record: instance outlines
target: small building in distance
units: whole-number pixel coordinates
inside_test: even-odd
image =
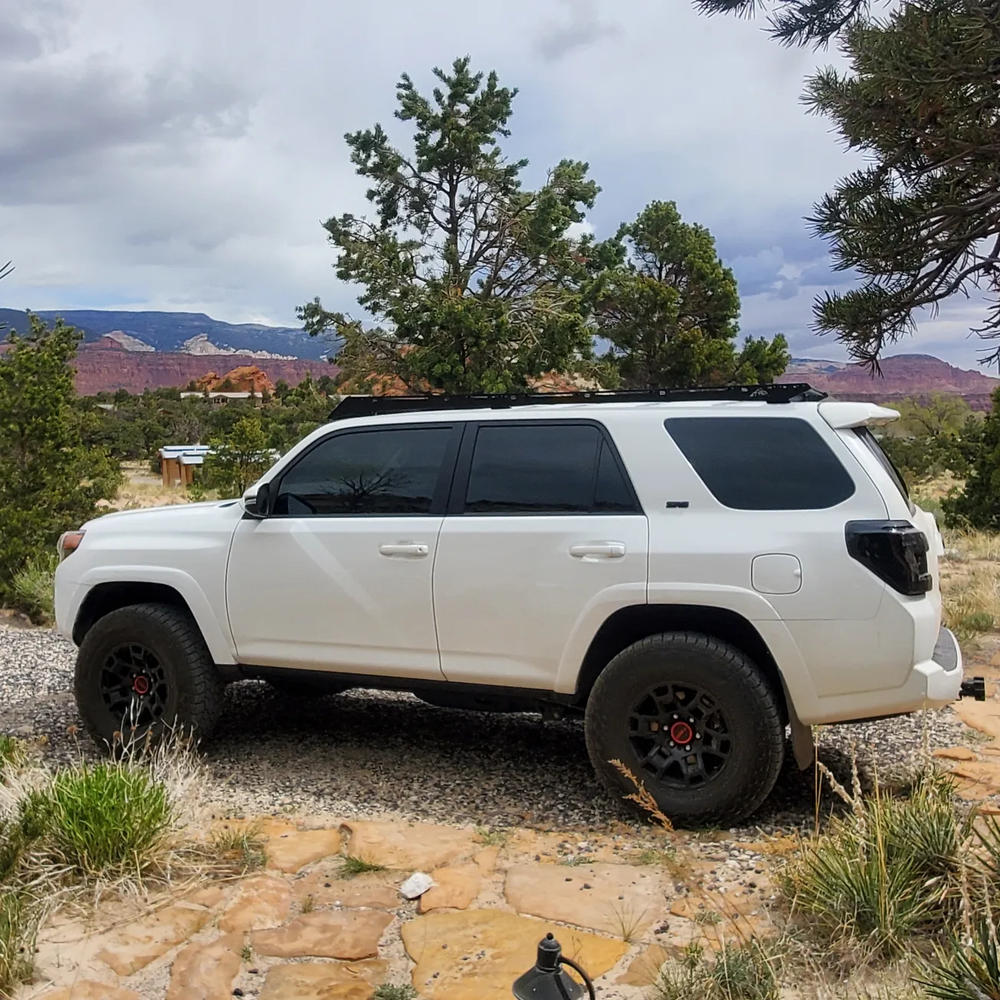
[[[162,481],[164,487],[171,487],[179,485],[185,487],[193,483],[195,468],[203,464],[205,456],[212,451],[208,445],[195,444],[167,446],[159,449]]]

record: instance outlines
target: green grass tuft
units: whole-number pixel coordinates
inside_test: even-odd
[[[485,846],[492,846],[503,847],[509,839],[510,834],[508,830],[500,828],[477,827],[475,832],[478,840]]]
[[[374,1000],[415,1000],[417,993],[415,989],[410,985],[398,985],[385,983],[378,986],[373,993]]]
[[[348,878],[356,876],[364,873],[384,871],[386,866],[352,855],[347,855],[342,860],[340,866],[339,873],[341,877]]]
[[[51,804],[48,837],[51,852],[57,860],[86,881],[98,877],[114,877],[128,874],[140,877],[161,859],[165,841],[173,819],[172,808],[165,785],[140,766],[120,761],[78,765],[56,775],[47,793]]]
[[[54,620],[54,575],[59,557],[54,553],[46,553],[30,558],[12,578],[10,586],[10,594],[13,605],[26,614],[37,624],[47,624]]]
[[[703,950],[697,945],[691,946],[680,960],[665,964],[653,986],[653,1000],[779,1000],[780,992],[773,960],[756,941],[742,946],[725,946],[710,962],[706,961]]]
[[[221,862],[223,867],[230,868],[238,875],[263,868],[267,860],[265,841],[255,823],[245,827],[235,827],[218,832],[212,839],[211,844],[212,853]]]
[[[11,996],[18,985],[29,980],[33,970],[33,958],[36,936],[42,913],[40,903],[27,888],[4,886],[0,890],[0,996]]]
[[[16,770],[23,766],[27,759],[27,753],[23,742],[7,734],[0,734],[0,779],[7,772]]]

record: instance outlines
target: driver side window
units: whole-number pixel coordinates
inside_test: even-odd
[[[296,517],[318,516],[415,515],[429,514],[453,429],[449,426],[434,426],[350,431],[328,438],[310,450],[282,476],[273,514]]]

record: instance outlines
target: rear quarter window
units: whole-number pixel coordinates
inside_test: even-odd
[[[665,419],[666,430],[700,478],[719,502],[730,508],[749,510],[807,510],[833,507],[853,495],[855,488],[853,480],[818,432],[806,420],[784,417],[682,417]]]

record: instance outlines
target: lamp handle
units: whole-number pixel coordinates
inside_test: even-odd
[[[565,964],[575,970],[582,978],[587,989],[590,1000],[596,1000],[596,995],[593,983],[586,971],[577,963],[573,960],[561,954],[559,958],[560,963]]]

